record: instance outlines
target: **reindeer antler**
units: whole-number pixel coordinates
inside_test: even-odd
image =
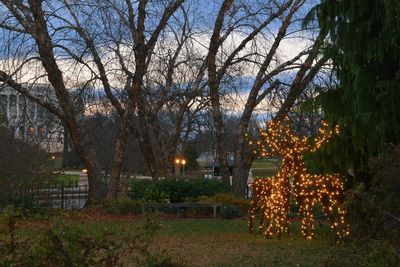
[[[318,150],[321,146],[329,141],[333,135],[334,134],[338,135],[340,132],[339,126],[337,123],[334,127],[332,131],[332,129],[329,129],[329,124],[322,120],[321,123],[321,125],[319,129],[319,135],[318,135],[314,138],[314,142],[313,146],[309,146],[309,149],[307,149],[311,152],[314,152]]]
[[[281,119],[274,119],[267,122],[265,130],[257,129],[260,135],[259,140],[255,141],[249,139],[247,135],[246,136],[250,146],[252,147],[253,153],[257,154],[261,157],[268,158],[266,157],[277,156],[288,157],[294,153],[315,152],[324,144],[328,142],[334,134],[339,134],[339,126],[335,125],[333,129],[330,128],[328,123],[322,120],[318,135],[313,139],[312,146],[308,143],[309,137],[295,134],[292,129],[290,120],[287,116]]]

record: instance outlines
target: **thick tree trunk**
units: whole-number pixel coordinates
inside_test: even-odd
[[[225,139],[224,129],[221,111],[220,110],[219,100],[217,100],[213,105],[213,115],[214,123],[216,130],[217,152],[217,158],[220,169],[220,175],[223,182],[229,183],[228,162],[227,157],[227,153]]]
[[[184,109],[180,109],[177,115],[176,119],[174,132],[170,138],[169,147],[170,148],[168,154],[168,161],[169,165],[168,170],[172,177],[174,174],[174,166],[175,158],[177,155],[177,147],[179,142],[181,131],[181,126],[183,122],[184,113]]]
[[[71,139],[78,154],[80,158],[88,172],[89,192],[87,205],[96,205],[102,202],[104,198],[105,192],[105,186],[102,182],[102,177],[100,165],[96,157],[96,153],[93,147],[94,147],[90,139],[87,135],[83,127],[73,121],[72,124],[69,119],[67,121],[69,126]]]
[[[245,191],[247,186],[248,176],[255,156],[250,153],[244,153],[242,152],[239,157],[238,154],[235,158],[235,160],[233,172],[233,192],[236,196],[243,197],[245,196]]]
[[[138,128],[137,128],[139,140],[139,145],[147,165],[149,171],[151,176],[154,181],[158,180],[159,176],[159,172],[157,167],[157,163],[151,141],[149,128],[149,124],[147,121],[147,115],[145,101],[142,95],[142,80],[133,85],[133,91],[136,95],[135,100],[136,98],[137,107],[138,119],[136,124]]]
[[[86,206],[94,206],[99,204],[103,201],[105,192],[105,185],[101,180],[102,176],[100,166],[97,162],[96,158],[92,155],[81,155],[80,153],[80,157],[85,166],[88,171],[87,173],[89,186],[88,199]]]
[[[234,1],[232,0],[225,0],[222,4],[214,26],[214,30],[210,40],[209,52],[207,57],[208,73],[208,83],[210,90],[210,95],[212,110],[212,114],[216,132],[217,150],[217,157],[220,169],[220,174],[222,178],[222,181],[229,183],[227,152],[225,140],[223,120],[221,110],[219,86],[221,81],[218,77],[216,62],[216,55],[220,46],[222,43],[221,36],[221,32],[224,23],[225,15],[229,10]]]
[[[110,176],[107,187],[107,193],[106,198],[109,200],[113,200],[117,201],[120,188],[120,178],[122,170],[124,157],[125,157],[126,147],[128,141],[129,131],[129,126],[131,123],[130,115],[127,111],[123,116],[120,124],[118,137],[116,142],[113,162]]]
[[[245,138],[245,133],[247,129],[250,120],[250,116],[245,116],[245,113],[240,124],[235,148],[233,172],[232,184],[233,188],[233,193],[238,196],[243,197],[247,186],[248,175],[254,159],[254,155],[247,143],[247,141]]]
[[[156,162],[151,145],[147,141],[143,140],[138,144],[141,146],[141,150],[143,154],[149,172],[151,176],[153,181],[157,181],[159,178],[159,174]]]
[[[141,153],[142,153],[147,168],[153,180],[158,180],[158,172],[151,144],[145,142],[141,132],[139,131],[139,127],[138,118],[135,116],[132,117],[132,122],[129,128],[133,136],[137,139]]]
[[[153,151],[157,151],[159,152],[158,163],[158,173],[164,176],[168,174],[171,163],[169,163],[168,159],[168,155],[166,141],[166,137],[162,131],[158,120],[158,116],[157,111],[152,111],[148,116],[152,131],[152,136],[154,136],[156,140],[157,147],[153,147]],[[154,142],[153,145],[154,146]]]
[[[143,93],[143,80],[147,70],[152,54],[158,38],[161,32],[165,27],[169,19],[172,15],[182,4],[184,0],[178,0],[171,3],[165,10],[158,25],[149,38],[146,45],[146,35],[147,35],[145,27],[146,9],[147,1],[139,1],[137,14],[134,14],[130,4],[128,7],[129,16],[132,23],[134,26],[134,20],[137,20],[137,26],[130,29],[135,43],[135,74],[133,78],[133,82],[131,92],[135,100],[137,106],[138,124],[139,128],[137,128],[139,135],[139,143],[148,168],[153,180],[158,180],[159,176],[155,154],[155,152],[152,146],[150,135],[149,124],[147,118],[147,113],[146,100]]]
[[[100,181],[101,174],[99,164],[95,156],[95,151],[91,146],[90,141],[81,125],[79,125],[79,119],[73,107],[69,93],[65,86],[63,75],[56,62],[51,39],[48,32],[46,21],[43,10],[42,11],[41,1],[30,0],[29,3],[34,21],[34,29],[28,29],[34,37],[38,48],[38,52],[42,60],[43,67],[46,71],[49,81],[53,87],[58,100],[58,102],[63,112],[63,118],[70,131],[71,138],[74,144],[75,148],[88,171],[89,189],[88,204],[96,204],[102,200],[101,179]]]

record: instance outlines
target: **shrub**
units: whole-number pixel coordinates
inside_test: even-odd
[[[250,204],[250,200],[236,196],[231,193],[220,193],[210,197],[204,196],[200,197],[199,200],[200,203],[220,203],[224,205],[230,206],[234,206],[244,213],[247,213]]]
[[[125,197],[118,200],[118,202],[114,201],[107,201],[103,203],[104,210],[108,213],[115,214],[119,214],[123,215],[128,214],[139,214],[143,212],[143,205],[142,201],[137,200],[133,200],[129,198]]]
[[[222,218],[226,219],[230,219],[239,218],[243,216],[244,214],[237,206],[231,205],[224,205],[222,209]]]
[[[195,179],[171,178],[157,181],[139,181],[135,182],[134,186],[133,195],[132,197],[136,199],[150,199],[154,198],[146,195],[152,193],[157,189],[159,193],[163,192],[169,199],[171,203],[185,202],[189,199],[192,201],[196,199],[201,196],[211,196],[216,194],[230,191],[230,186],[218,180],[201,178]]]
[[[144,223],[132,231],[126,231],[122,228],[98,225],[94,225],[89,228],[69,223],[58,218],[53,220],[53,224],[42,229],[31,229],[28,235],[23,229],[19,229],[19,221],[23,218],[18,210],[10,208],[1,214],[0,235],[0,266],[123,266],[172,266],[171,259],[165,252],[152,253],[149,248],[153,242],[155,233],[160,226],[158,219],[152,215],[145,218]]]
[[[144,179],[142,180],[137,180],[132,184],[131,188],[133,188],[132,193],[132,194],[128,196],[134,199],[143,199],[146,189],[152,186],[154,182],[150,180]]]
[[[353,239],[363,248],[365,257],[371,259],[371,263],[375,261],[375,256],[384,251],[385,256],[381,259],[389,261],[384,265],[400,265],[400,193],[400,146],[390,148],[390,153],[371,159],[369,165],[369,172],[373,175],[373,179],[369,188],[366,188],[364,184],[359,184],[349,191],[347,197],[349,212],[349,219],[352,231]],[[393,264],[393,257],[398,259],[396,264]]]
[[[159,189],[154,187],[149,187],[151,188],[147,188],[144,194],[143,199],[147,202],[166,203],[168,202],[169,197],[164,191],[160,190]]]
[[[332,251],[323,264],[323,266],[328,267],[343,267],[364,266],[399,266],[399,260],[396,256],[396,254],[392,252],[393,246],[386,241],[380,240],[381,241],[376,240],[370,242],[366,244],[361,245],[356,243],[351,243],[343,247],[340,247]]]
[[[118,201],[118,205],[119,213],[122,214],[129,214],[127,213],[139,214],[143,212],[143,204],[141,201],[133,200],[132,200],[128,198],[123,198],[119,200]]]
[[[17,206],[22,206],[24,205],[30,208],[32,205],[32,201],[26,197],[30,193],[31,185],[41,181],[53,178],[51,173],[48,155],[37,145],[15,138],[13,133],[6,128],[0,125],[0,208],[5,206],[8,204],[13,204]]]

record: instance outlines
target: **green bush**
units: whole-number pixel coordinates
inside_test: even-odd
[[[400,146],[390,148],[387,154],[369,160],[369,171],[373,178],[370,186],[368,187],[361,183],[348,192],[347,197],[349,221],[351,228],[352,237],[362,251],[365,259],[377,266],[400,266],[400,260],[400,175]],[[393,264],[395,258],[397,261]],[[388,261],[383,264],[382,261]]]
[[[143,202],[138,200],[133,200],[129,198],[125,197],[127,198],[122,198],[117,201],[119,202],[113,201],[107,201],[103,203],[104,210],[108,213],[115,214],[119,214],[123,215],[128,214],[141,214],[143,211]]]
[[[373,267],[378,266],[399,266],[399,260],[395,253],[394,253],[392,245],[389,242],[381,240],[376,240],[370,242],[367,244],[349,243],[343,247],[339,247],[331,252],[328,256],[322,266],[329,267],[343,267],[364,266],[369,266]]]
[[[42,229],[30,229],[27,234],[25,229],[19,227],[19,221],[23,219],[20,211],[8,207],[0,217],[0,266],[116,266],[172,266],[171,259],[164,251],[153,253],[149,248],[153,242],[155,233],[160,227],[157,217],[151,216],[146,217],[143,224],[139,225],[134,231],[127,231],[123,228],[98,225],[93,225],[89,228],[76,224],[72,224],[58,218],[54,219],[52,224]]]
[[[142,180],[136,180],[133,184],[132,182],[131,188],[133,189],[129,196],[130,198],[135,199],[143,199],[145,194],[146,190],[147,189],[152,186],[154,182],[150,180],[144,179]]]
[[[243,216],[244,214],[241,209],[240,210],[237,206],[231,205],[224,205],[222,209],[222,218],[226,219],[230,219],[239,218]]]
[[[0,125],[0,209],[10,204],[24,208],[32,208],[34,205],[32,198],[28,196],[31,194],[32,185],[39,183],[46,180],[52,180],[54,175],[52,174],[48,155],[36,144],[30,143],[14,137],[14,134],[6,128]]]
[[[200,197],[199,200],[200,203],[220,203],[227,206],[231,205],[237,207],[241,212],[246,213],[247,213],[250,204],[250,200],[236,196],[231,193],[219,193],[215,195],[210,197],[204,196]]]
[[[162,192],[169,197],[170,203],[175,203],[184,202],[188,200],[192,201],[196,199],[201,196],[211,196],[216,194],[230,191],[230,186],[218,180],[200,178],[194,179],[172,178],[156,181],[150,181],[146,180],[140,181],[136,181],[133,186],[133,196],[130,196],[136,199],[140,199],[149,198],[147,194],[147,190]]]
[[[145,192],[143,197],[144,201],[149,202],[163,203],[167,203],[169,199],[169,197],[165,192],[154,187],[149,187],[151,188],[147,188]]]

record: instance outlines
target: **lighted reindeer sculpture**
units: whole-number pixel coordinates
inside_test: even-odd
[[[274,238],[274,227],[279,239],[283,231],[290,235],[288,214],[289,213],[291,189],[290,184],[290,179],[293,162],[290,158],[286,157],[290,152],[291,148],[289,136],[285,136],[288,132],[281,126],[281,121],[270,121],[267,126],[267,132],[260,132],[261,139],[256,144],[255,152],[259,152],[262,157],[269,157],[274,155],[282,157],[281,166],[277,175],[273,177],[265,179],[257,179],[253,182],[252,189],[252,199],[249,210],[249,216],[248,221],[249,231],[252,232],[254,220],[258,210],[260,209],[262,214],[260,218],[259,231],[262,231],[264,227],[264,220],[267,219],[267,226],[264,232],[264,236],[268,238]],[[265,142],[269,142],[268,151],[265,146]],[[252,140],[249,145],[253,145]]]
[[[266,237],[273,237],[273,232],[272,228],[274,223],[279,238],[282,230],[289,232],[288,226],[289,222],[288,217],[291,191],[289,179],[292,175],[294,179],[294,198],[299,206],[299,212],[301,219],[301,229],[304,237],[310,239],[314,237],[314,220],[312,210],[315,204],[319,202],[322,206],[331,223],[332,230],[336,232],[337,241],[349,235],[348,225],[345,222],[345,210],[343,207],[343,185],[342,178],[338,175],[314,175],[309,173],[304,165],[303,154],[306,152],[314,152],[319,149],[321,145],[327,142],[333,134],[339,132],[338,126],[333,130],[327,131],[328,125],[323,122],[320,131],[320,135],[314,139],[313,146],[309,145],[307,137],[301,137],[294,134],[291,128],[289,118],[281,120],[272,120],[267,125],[267,130],[260,132],[261,136],[260,141],[257,142],[257,149],[254,151],[262,156],[269,156],[274,155],[282,158],[282,163],[278,175],[269,179],[256,180],[257,186],[253,188],[253,200],[251,203],[249,214],[249,228],[251,232],[257,206],[260,207],[267,222],[267,227],[264,233]],[[263,217],[259,228],[263,228]]]
[[[264,199],[271,197],[272,187],[272,178],[270,179],[255,179],[252,185],[252,198],[249,209],[248,214],[248,222],[249,232],[252,233],[253,229],[254,220],[260,208],[262,215],[260,218],[259,231],[262,231],[263,227],[264,219],[265,204],[267,203]]]
[[[274,177],[266,179],[257,179],[253,182],[252,191],[252,199],[249,210],[249,220],[248,218],[249,231],[252,232],[254,220],[259,208],[262,214],[260,218],[259,231],[262,231],[264,227],[264,218],[267,222],[267,227],[263,235],[268,238],[273,238],[274,234],[273,227],[275,226],[278,237],[279,239],[283,231],[290,234],[288,215],[289,214],[290,198],[291,191],[290,190],[290,186],[288,174],[283,167]]]

